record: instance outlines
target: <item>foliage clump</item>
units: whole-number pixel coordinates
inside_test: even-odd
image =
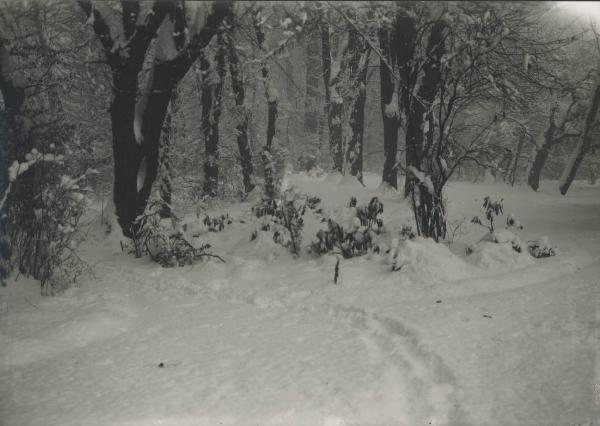
[[[9,180],[10,184],[1,200],[7,204],[5,212],[10,231],[8,237],[11,253],[7,253],[9,264],[7,270],[12,269],[13,261],[17,265],[20,273],[32,276],[40,282],[43,293],[48,294],[76,283],[83,274],[89,271],[89,266],[77,254],[76,249],[83,237],[81,233],[81,223],[88,201],[87,193],[91,190],[83,184],[89,175],[89,171],[76,178],[61,173],[57,166],[64,163],[63,155],[44,154],[34,149],[25,156],[24,162],[15,161],[9,169]]]
[[[383,225],[383,220],[380,216],[383,212],[383,205],[377,197],[373,197],[370,201],[368,205],[357,205],[356,197],[352,197],[348,204],[348,209],[354,209],[354,214],[351,225],[345,229],[337,222],[330,218],[325,220],[327,223],[327,227],[318,231],[316,236],[317,240],[312,245],[312,251],[319,254],[331,253],[339,251],[344,258],[350,258],[366,254],[374,245],[374,236],[382,231]]]
[[[137,218],[136,223],[137,232],[133,236],[133,246],[131,252],[137,257],[141,257],[147,254],[151,260],[159,264],[163,267],[170,267],[191,265],[206,257],[213,257],[225,262],[222,258],[209,252],[210,244],[196,244],[183,228],[174,229],[170,219],[163,219],[160,215],[161,203],[156,201],[150,203],[145,213]]]
[[[209,215],[205,215],[205,217],[203,220],[203,224],[207,227],[210,232],[220,232],[224,230],[226,225],[231,225],[232,221],[228,213],[226,214],[222,214],[219,216],[211,218]]]
[[[304,221],[303,217],[309,205],[316,205],[314,199],[310,202],[303,196],[290,189],[285,191],[282,198],[267,198],[262,200],[258,205],[253,208],[253,212],[256,217],[264,219],[260,229],[262,231],[273,231],[273,241],[287,248],[294,254],[300,254],[303,233]],[[255,230],[252,235],[251,240],[254,240],[258,235],[258,230]]]
[[[531,256],[538,258],[543,258],[548,257],[555,256],[557,253],[556,249],[552,246],[551,246],[549,241],[547,237],[542,237],[537,240],[533,241],[528,241],[528,250]]]
[[[489,241],[495,243],[510,243],[513,250],[520,253],[524,250],[524,245],[520,238],[507,229],[503,230],[498,230],[494,225],[494,220],[498,218],[504,211],[503,199],[492,201],[491,197],[486,196],[482,205],[487,223],[484,223],[477,215],[472,218],[471,222],[479,225],[487,229],[488,233],[483,237],[481,241]],[[516,220],[511,213],[506,220],[506,228],[512,227],[523,228],[519,221]],[[473,249],[467,248],[467,254],[471,253]]]

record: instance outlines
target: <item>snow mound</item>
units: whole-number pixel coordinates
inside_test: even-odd
[[[323,179],[323,183],[326,184],[337,184],[342,180],[343,176],[339,173],[330,173],[326,175],[325,179]]]
[[[382,182],[377,188],[376,192],[381,198],[388,199],[395,199],[399,196],[400,192],[395,188],[388,183],[384,182]]]
[[[277,258],[287,254],[286,248],[281,245],[273,241],[273,233],[269,231],[258,231],[256,237],[252,241],[246,242],[244,240],[240,241],[234,250],[233,255],[241,258],[250,259],[260,259],[270,263]]]
[[[338,186],[352,187],[356,189],[358,191],[362,191],[363,187],[364,187],[360,182],[356,176],[348,175],[343,175],[339,181],[337,183]]]
[[[481,241],[475,247],[473,252],[468,258],[475,266],[492,271],[504,271],[532,265],[534,261],[525,249],[519,253],[513,249],[512,241],[503,242],[497,243],[489,241]]]
[[[451,252],[445,244],[440,244],[431,239],[426,239],[419,237],[413,240],[408,240],[402,241],[394,248],[390,252],[391,256],[388,258],[388,262],[394,265],[397,270],[399,267],[400,274],[409,278],[414,281],[423,282],[429,282],[452,281],[466,278],[474,274],[474,268],[459,257]],[[396,244],[392,242],[392,248]]]

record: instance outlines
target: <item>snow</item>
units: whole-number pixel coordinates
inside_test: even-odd
[[[481,240],[483,227],[466,222],[463,236],[452,244],[438,244],[422,238],[402,242],[394,233],[403,225],[412,225],[412,214],[399,193],[387,192],[383,216],[388,233],[379,236],[403,267],[392,273],[388,254],[340,260],[340,283],[332,284],[336,256],[313,257],[305,252],[297,259],[263,232],[252,242],[249,235],[259,222],[250,218],[251,203],[232,204],[208,214],[228,211],[234,220],[222,233],[200,229],[201,238],[228,262],[208,261],[188,267],[164,269],[146,259],[136,259],[121,252],[118,231],[108,236],[92,227],[79,254],[94,267],[94,275],[56,297],[41,297],[37,282],[14,276],[0,293],[0,414],[5,425],[263,425],[570,424],[591,423],[598,408],[598,308],[598,290],[600,271],[600,188],[574,184],[567,199],[556,192],[554,182],[543,182],[537,194],[525,187],[509,187],[499,184],[450,182],[447,193],[450,221],[478,214],[484,196],[500,200],[523,223],[523,230],[503,230],[504,217],[497,222],[497,243]],[[334,215],[352,218],[347,203],[355,195],[360,206],[381,193],[381,176],[365,173],[365,187],[337,176],[290,175],[290,185],[300,191],[321,197],[323,206]],[[546,236],[560,249],[557,256],[538,260],[512,249],[508,232],[526,242]],[[310,216],[307,225],[311,233],[319,226]],[[192,213],[183,220],[202,222]],[[471,256],[464,253],[467,246],[476,247]],[[307,244],[312,237],[307,231],[303,239]]]
[[[393,117],[399,118],[400,116],[399,109],[398,96],[397,92],[394,92],[391,99],[389,103],[385,105],[385,114],[387,118],[395,118]]]
[[[139,192],[142,188],[145,183],[146,177],[147,172],[146,157],[143,157],[140,163],[137,174],[136,183],[136,190]]]

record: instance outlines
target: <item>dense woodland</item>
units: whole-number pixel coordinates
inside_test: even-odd
[[[301,226],[300,210],[288,202],[280,185],[289,172],[337,173],[362,183],[364,172],[380,173],[382,186],[409,200],[414,214],[413,233],[442,242],[448,238],[446,185],[450,180],[503,181],[508,185],[528,185],[536,192],[541,179],[558,179],[561,194],[567,194],[574,178],[596,182],[600,169],[598,134],[600,33],[593,24],[569,16],[549,2],[259,2],[12,1],[0,2],[0,279],[16,268],[48,285],[75,280],[87,269],[75,250],[82,237],[80,227],[91,203],[101,204],[103,212],[115,212],[119,229],[139,257],[146,251],[158,220],[179,218],[184,212],[221,202],[253,201],[257,211],[280,219],[291,240],[291,251],[300,251],[296,228]],[[181,250],[184,242],[169,240],[173,250]],[[192,255],[210,255],[209,251],[196,248]]]

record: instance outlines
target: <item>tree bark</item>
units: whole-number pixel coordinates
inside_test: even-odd
[[[265,95],[267,102],[267,120],[266,143],[263,149],[262,158],[265,177],[265,194],[267,198],[271,199],[275,196],[274,173],[275,175],[272,153],[272,147],[276,129],[276,121],[278,113],[278,96],[276,88],[274,86],[269,65],[264,61],[261,66],[261,73],[265,90]],[[255,29],[258,45],[262,48],[265,40],[265,36],[262,30],[262,26],[260,22],[260,15],[255,15]]]
[[[411,194],[414,212],[419,234],[438,241],[446,236],[446,215],[442,192],[439,182],[444,182],[443,167],[440,165],[443,153],[439,151],[439,147],[434,147],[433,136],[434,127],[433,116],[430,110],[441,83],[441,72],[440,61],[445,49],[443,38],[446,24],[442,21],[438,21],[433,25],[428,40],[426,51],[426,59],[423,65],[423,76],[418,93],[418,98],[411,100],[407,115],[406,148],[406,168],[428,173],[431,182],[427,184],[421,180],[413,173],[407,175],[405,187],[405,193]],[[428,130],[423,129],[426,122],[428,123]],[[428,144],[424,143],[427,136]]]
[[[165,118],[161,134],[161,156],[160,161],[162,172],[160,183],[161,208],[160,213],[161,217],[166,218],[172,217],[173,171],[172,166],[173,148],[172,148],[174,140],[177,135],[173,121],[174,117],[178,110],[179,103],[177,90],[174,90],[170,102],[170,107]]]
[[[11,162],[17,159],[18,148],[24,144],[25,134],[22,118],[22,111],[25,99],[25,89],[13,78],[15,73],[14,62],[8,51],[0,38],[0,90],[4,103],[4,110],[0,112],[0,284],[7,277],[12,268],[11,260],[12,254],[10,239],[11,232],[9,212],[10,194],[10,181],[8,171]]]
[[[397,63],[400,80],[400,104],[406,118],[404,131],[405,135],[405,166],[412,165],[417,163],[417,158],[414,147],[414,123],[412,119],[412,100],[411,91],[415,83],[415,78],[413,70],[413,64],[415,49],[416,25],[414,18],[403,13],[400,13],[396,16],[394,28],[394,38],[395,56]],[[410,175],[406,172],[404,194],[408,197],[409,191]]]
[[[210,69],[210,63],[205,56],[201,56],[201,69],[203,74],[202,93],[202,127],[204,136],[205,148],[204,173],[204,194],[211,197],[216,197],[218,187],[219,131],[222,97],[223,83],[225,75],[225,53],[221,35],[219,37],[219,45],[217,49],[216,60],[216,78],[212,73],[215,71]]]
[[[244,190],[246,194],[253,190],[255,186],[254,181],[254,169],[252,161],[252,154],[248,138],[248,129],[249,111],[247,111],[245,104],[245,90],[243,77],[238,56],[231,36],[227,34],[227,44],[230,74],[232,81],[232,89],[234,94],[236,106],[238,110],[237,114],[238,123],[236,126],[236,136],[242,171]]]
[[[318,137],[319,131],[319,101],[320,97],[319,88],[319,54],[320,52],[319,39],[316,35],[310,34],[307,40],[305,67],[306,75],[306,93],[304,105],[304,132],[312,138]]]
[[[525,141],[526,136],[525,135],[521,135],[519,139],[512,167],[510,174],[510,182],[511,186],[514,186],[517,176],[516,177],[519,163],[522,153],[523,148]]]
[[[406,168],[412,166],[420,170],[423,166],[423,151],[425,143],[425,136],[424,125],[427,119],[429,123],[429,132],[433,132],[432,116],[430,110],[432,104],[439,89],[441,74],[439,62],[444,52],[443,33],[446,24],[442,22],[436,22],[432,28],[428,40],[426,52],[426,59],[423,65],[423,77],[418,93],[418,98],[411,100],[411,106],[408,118],[406,137]],[[415,182],[411,182],[411,178],[407,177],[406,182],[406,189],[410,189],[410,186]],[[436,154],[432,151],[427,153],[428,159],[431,161]]]
[[[370,50],[365,42],[360,40],[360,36],[356,30],[352,29],[351,35],[354,39],[353,43],[354,49],[350,63],[349,70],[350,74],[354,79],[353,88],[356,92],[355,98],[350,116],[350,126],[352,133],[348,146],[346,154],[346,159],[350,166],[350,174],[363,183],[362,173],[363,169],[363,150],[365,111],[367,74]]]
[[[399,109],[397,87],[393,79],[393,76],[389,66],[393,67],[396,62],[395,47],[396,40],[390,29],[380,29],[379,36],[380,47],[382,55],[387,60],[380,59],[380,102],[383,122],[384,142],[384,161],[382,177],[382,182],[389,185],[397,190],[397,169],[396,165],[397,157],[397,146],[399,122]],[[389,110],[385,110],[389,106]]]
[[[537,150],[532,164],[528,176],[528,183],[531,188],[536,192],[539,188],[539,184],[540,180],[541,172],[547,159],[549,155],[549,147],[543,146]]]
[[[330,35],[330,28],[328,23],[322,18],[320,25],[321,35],[323,75],[325,88],[326,108],[328,118],[329,136],[329,144],[330,158],[332,159],[334,172],[343,173],[343,163],[344,159],[343,144],[343,132],[342,128],[343,114],[343,101],[336,87],[336,81],[342,70],[341,66],[336,76],[332,76],[332,57]]]

